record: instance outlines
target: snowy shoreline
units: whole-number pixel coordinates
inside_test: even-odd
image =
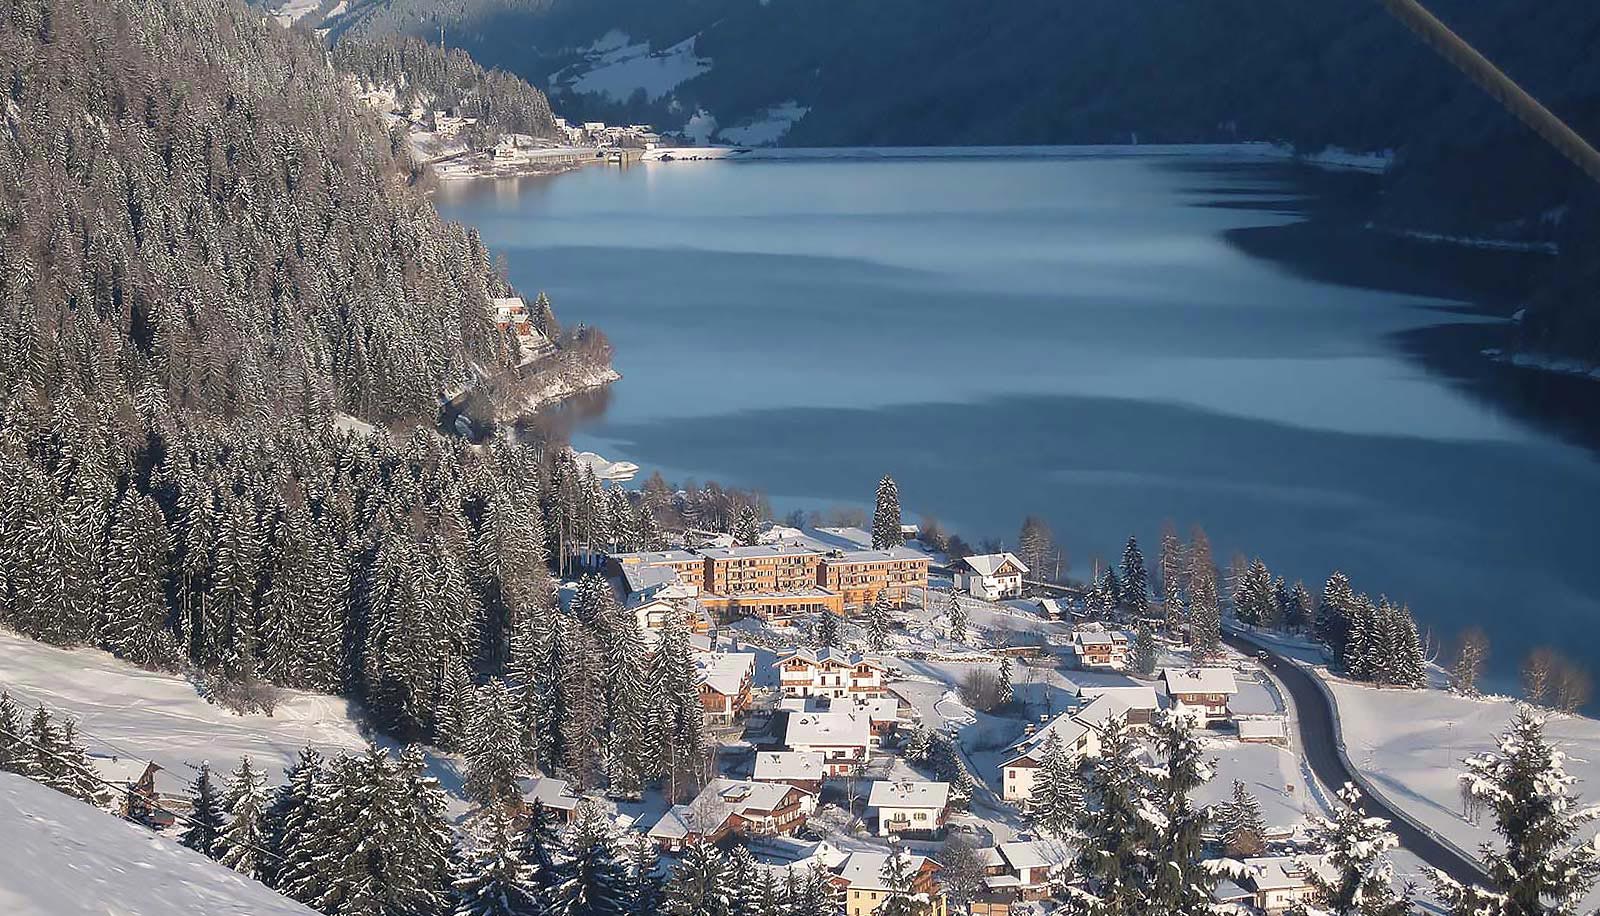
[[[1324,168],[1379,173],[1386,172],[1393,160],[1388,153],[1357,153],[1331,148],[1315,154],[1300,154],[1285,145],[1260,142],[1226,144],[1150,144],[975,146],[831,147],[767,147],[721,146],[661,147],[644,153],[643,161],[774,161],[964,159],[1066,159],[1120,156],[1228,158],[1299,162]]]

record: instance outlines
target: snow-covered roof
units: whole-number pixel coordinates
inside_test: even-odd
[[[943,809],[949,803],[950,785],[944,782],[901,780],[873,782],[868,802],[868,807],[916,808]]]
[[[1156,710],[1160,704],[1154,685],[1134,684],[1131,685],[1097,686],[1084,686],[1079,688],[1079,697],[1087,701],[1091,701],[1103,697],[1108,698],[1125,709]]]
[[[670,566],[638,564],[623,564],[622,571],[625,585],[628,593],[635,594],[651,589],[679,583],[678,571]]]
[[[1073,632],[1073,640],[1080,645],[1087,646],[1112,646],[1119,644],[1127,645],[1129,641],[1127,634],[1121,631],[1087,630],[1080,629]]]
[[[548,776],[538,776],[519,780],[519,786],[524,797],[531,801],[537,800],[546,807],[556,810],[567,811],[574,811],[581,799],[570,792],[567,780]]]
[[[1283,890],[1306,887],[1310,885],[1308,873],[1314,871],[1328,878],[1333,877],[1333,870],[1322,855],[1305,855],[1301,856],[1272,856],[1248,858],[1242,861],[1248,870],[1249,880],[1260,891]]]
[[[753,675],[757,656],[752,653],[718,652],[700,652],[694,657],[701,682],[720,694],[727,696],[739,693],[744,684],[746,678]]]
[[[890,857],[888,853],[870,852],[853,852],[840,867],[838,874],[851,890],[892,890],[886,884],[881,874],[885,864]],[[914,874],[922,869],[929,859],[923,856],[909,855],[908,860],[910,872]]]
[[[681,839],[691,834],[706,834],[714,831],[734,815],[757,816],[769,814],[778,808],[790,792],[799,791],[788,785],[718,777],[710,781],[692,801],[685,805],[676,805],[663,815],[647,834],[653,838]]]
[[[799,647],[791,651],[778,655],[775,664],[782,665],[795,659],[816,666],[832,663],[845,667],[854,667],[865,665],[887,671],[888,666],[882,659],[875,656],[855,654],[835,648],[825,648],[817,649],[805,647]]]
[[[1262,717],[1241,718],[1236,720],[1239,738],[1246,740],[1280,740],[1286,738],[1286,728],[1285,719],[1280,716],[1260,716]]]
[[[753,778],[759,781],[821,781],[824,776],[824,755],[819,752],[780,751],[757,753],[754,769]]]
[[[789,713],[784,743],[793,749],[815,746],[866,747],[870,742],[870,720],[866,716],[843,712],[809,713]]]
[[[868,563],[894,561],[931,561],[931,557],[914,549],[902,546],[878,550],[858,550],[842,552],[838,555],[826,558],[826,562],[831,564],[846,563]]]
[[[1058,735],[1063,748],[1070,748],[1084,735],[1091,730],[1090,726],[1074,717],[1073,712],[1063,712],[1042,728],[1013,745],[1010,751],[1011,760],[1020,757],[1034,757],[1043,753],[1043,748],[1051,734]]]
[[[1218,667],[1185,668],[1164,668],[1163,675],[1170,694],[1237,694],[1237,686],[1232,669]]]
[[[1028,568],[1020,559],[1010,552],[1003,552],[995,554],[972,555],[964,558],[962,562],[976,573],[983,576],[993,576],[1003,566],[1008,562],[1014,565],[1023,573],[1027,572]]]
[[[105,757],[90,755],[88,761],[99,775],[108,782],[124,785],[136,783],[141,779],[151,764],[149,761],[130,757]]]
[[[900,721],[899,710],[899,700],[894,697],[858,697],[851,699],[852,712],[867,716],[870,721],[875,723]]]
[[[817,551],[807,547],[784,544],[705,548],[699,552],[706,558],[728,560],[733,559],[778,558],[817,555]]]
[[[623,552],[610,555],[612,559],[625,566],[634,564],[643,565],[649,565],[679,562],[694,562],[702,559],[702,557],[690,551],[679,549],[656,551]]]
[[[1005,862],[1015,869],[1050,867],[1060,867],[1072,861],[1073,851],[1066,845],[1056,840],[1035,840],[1024,842],[1011,842],[999,844],[998,850]]]

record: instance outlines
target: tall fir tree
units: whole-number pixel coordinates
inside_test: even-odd
[[[885,652],[889,647],[892,607],[886,590],[882,590],[869,608],[865,625],[866,638],[868,650],[875,653]]]
[[[719,849],[709,843],[697,843],[686,849],[665,888],[665,916],[732,916],[733,896],[727,859]]]
[[[234,773],[222,803],[228,814],[228,821],[218,838],[219,862],[247,876],[258,880],[263,878],[267,860],[273,853],[267,849],[265,775],[252,769],[249,757],[245,755]]]
[[[1230,799],[1216,806],[1214,820],[1217,834],[1221,837],[1225,849],[1230,856],[1241,857],[1260,855],[1264,847],[1265,823],[1260,804],[1241,780],[1234,779]]]
[[[839,616],[825,610],[819,616],[814,627],[813,642],[817,648],[838,648],[840,641]]]
[[[1157,864],[1145,911],[1170,916],[1199,916],[1213,911],[1211,892],[1217,879],[1201,864],[1202,836],[1208,822],[1208,811],[1189,797],[1211,779],[1216,764],[1206,758],[1191,717],[1164,710],[1153,720],[1150,731],[1158,763],[1153,770],[1150,801],[1160,817],[1152,819],[1151,853]]]
[[[1163,523],[1159,546],[1158,561],[1165,626],[1169,634],[1178,634],[1186,620],[1183,598],[1186,589],[1187,567],[1187,558],[1175,524],[1170,520]]]
[[[1122,716],[1111,716],[1100,729],[1100,755],[1091,762],[1088,781],[1088,813],[1083,822],[1084,841],[1080,845],[1076,871],[1083,876],[1083,886],[1069,888],[1068,906],[1089,916],[1132,916],[1143,912],[1142,905],[1148,890],[1153,886],[1155,865],[1149,848],[1147,814],[1151,804],[1143,781],[1139,750]]]
[[[949,622],[949,637],[952,641],[964,644],[968,638],[969,616],[956,591],[952,589],[949,596],[948,610],[947,614]]]
[[[879,878],[883,888],[882,899],[874,912],[879,916],[921,916],[922,910],[915,885],[916,873],[913,860],[903,844],[895,843],[880,869]]]
[[[1140,675],[1148,677],[1154,673],[1157,666],[1158,652],[1153,625],[1147,620],[1141,620],[1138,626],[1134,643],[1134,671]]]
[[[306,868],[315,851],[312,847],[313,831],[325,771],[323,756],[311,746],[301,749],[297,760],[285,772],[285,782],[272,793],[271,801],[264,814],[264,843],[271,855],[264,857],[262,863],[262,881],[270,886],[282,890],[289,874],[297,868]]]
[[[1317,639],[1329,647],[1335,659],[1344,660],[1347,640],[1352,626],[1352,610],[1355,605],[1355,596],[1348,579],[1342,572],[1334,571],[1326,581],[1318,604],[1313,627]]]
[[[0,690],[0,772],[10,772],[27,775],[32,766],[31,755],[28,750],[21,718],[21,711],[8,692]]]
[[[531,871],[521,857],[517,832],[507,811],[498,805],[486,810],[475,826],[469,848],[457,870],[453,885],[455,916],[527,916],[537,912],[539,897],[532,881]]]
[[[521,772],[524,757],[521,742],[521,716],[514,694],[504,681],[494,680],[474,691],[464,745],[467,761],[465,788],[470,797],[481,805],[490,806],[511,801],[519,797],[516,781]]]
[[[209,763],[202,762],[190,787],[190,812],[186,821],[187,827],[180,836],[180,842],[185,846],[213,859],[220,858],[222,850],[219,840],[226,825],[224,804],[213,781]]]
[[[872,547],[878,550],[901,546],[904,542],[901,510],[897,486],[892,477],[886,475],[880,480],[877,491],[875,508],[872,524]]]
[[[1324,850],[1326,868],[1306,868],[1307,878],[1316,889],[1321,908],[1332,916],[1409,916],[1413,911],[1409,891],[1397,892],[1394,887],[1394,870],[1387,853],[1398,847],[1398,840],[1383,819],[1367,816],[1361,809],[1361,794],[1353,785],[1347,784],[1339,793],[1334,818],[1315,818],[1312,833],[1316,847]]]
[[[1122,608],[1136,619],[1141,619],[1149,615],[1149,581],[1148,572],[1143,555],[1134,536],[1130,536],[1125,544],[1121,561],[1121,585],[1120,594]]]

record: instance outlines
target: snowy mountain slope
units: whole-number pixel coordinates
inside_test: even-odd
[[[311,916],[315,912],[174,842],[17,775],[0,772],[0,831],[7,849],[0,872],[0,911],[10,916],[208,916]]]
[[[342,698],[285,690],[273,715],[238,715],[204,700],[183,676],[144,671],[96,649],[61,650],[0,629],[0,687],[27,706],[43,703],[52,710],[75,717],[91,756],[121,755],[152,760],[185,782],[199,762],[209,759],[218,769],[232,769],[246,753],[276,781],[305,744],[311,744],[326,753],[362,748],[366,742],[356,726],[354,705]]]

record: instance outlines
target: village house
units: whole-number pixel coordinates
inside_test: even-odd
[[[1123,670],[1127,668],[1130,646],[1130,640],[1126,632],[1111,630],[1079,628],[1072,633],[1072,645],[1079,668],[1091,669]]]
[[[743,717],[750,707],[756,657],[753,653],[713,651],[695,653],[695,662],[700,680],[699,691],[707,722],[716,725],[728,725]]]
[[[1009,894],[1020,900],[1033,901],[1047,898],[1051,895],[1055,882],[1070,866],[1074,857],[1072,847],[1054,840],[1035,840],[1003,843],[984,851],[985,887],[994,892],[997,899],[1003,899]]]
[[[1121,713],[1131,727],[1148,727],[1159,707],[1159,697],[1154,686],[1147,684],[1130,684],[1105,686],[1081,686],[1078,691],[1078,697],[1085,710],[1095,699],[1106,698],[1113,709]]]
[[[704,634],[710,631],[710,621],[700,608],[697,601],[680,602],[662,599],[654,599],[632,607],[640,633],[653,643],[671,620],[676,618],[683,621],[693,634]]]
[[[890,854],[875,852],[853,852],[840,866],[834,880],[835,885],[843,892],[846,916],[871,916],[895,890],[888,886],[881,873]],[[908,856],[909,866],[914,876],[912,884],[917,916],[948,916],[948,903],[938,886],[936,874],[940,866],[933,860],[923,856]]]
[[[517,339],[522,350],[524,363],[554,353],[555,347],[531,322],[528,308],[521,296],[492,299],[497,327],[503,331],[511,331]]]
[[[676,852],[701,843],[718,843],[732,836],[763,836],[792,835],[802,827],[815,802],[807,793],[791,785],[716,777],[689,804],[672,806],[648,833],[648,837],[665,851]]]
[[[165,770],[154,762],[116,756],[89,758],[93,768],[108,783],[127,791],[117,802],[119,814],[128,820],[158,829],[172,826],[176,820],[174,811],[185,797],[185,787],[165,776]],[[181,807],[187,810],[186,800]]]
[[[976,555],[960,559],[951,564],[954,574],[954,584],[957,589],[964,590],[975,597],[991,601],[1022,596],[1023,578],[1029,568],[1013,554],[1005,552],[997,554]]]
[[[867,717],[870,724],[872,738],[880,747],[884,740],[893,737],[902,721],[899,698],[894,696],[872,697],[862,695],[851,698],[849,707],[838,710],[852,712]]]
[[[1240,717],[1235,719],[1239,741],[1246,743],[1254,743],[1284,746],[1288,743],[1285,717],[1278,715],[1260,715],[1256,716]]]
[[[755,781],[778,783],[789,785],[815,796],[820,796],[825,776],[825,762],[823,754],[819,752],[785,751],[762,751],[757,753],[752,777]]]
[[[568,780],[547,776],[524,777],[517,781],[524,806],[530,808],[537,802],[559,824],[572,824],[581,798],[570,791]]]
[[[831,776],[847,776],[855,766],[866,764],[870,759],[872,746],[870,723],[867,717],[845,712],[813,712],[797,713],[789,712],[785,724],[784,743],[788,750],[819,753],[824,757],[826,775]]]
[[[1187,668],[1167,668],[1162,671],[1174,709],[1198,714],[1204,721],[1225,721],[1230,717],[1229,700],[1238,692],[1233,669],[1217,667]]]
[[[816,582],[818,586],[841,595],[845,610],[871,607],[883,594],[894,607],[903,606],[910,595],[927,588],[930,557],[906,546],[881,550],[834,551],[824,556],[819,564]]]
[[[831,648],[815,649],[801,647],[777,658],[781,687],[786,697],[882,697],[888,694],[886,683],[889,672],[887,665],[875,657],[858,655]]]
[[[928,837],[939,835],[946,825],[949,811],[950,785],[945,782],[895,780],[873,782],[867,806],[878,810],[878,835],[910,834]]]
[[[1337,880],[1336,872],[1322,855],[1268,856],[1242,859],[1243,873],[1219,884],[1213,895],[1217,902],[1243,904],[1270,916],[1279,916],[1301,904],[1315,905],[1319,894],[1310,877],[1313,871],[1327,880]]]
[[[1126,715],[1126,711],[1115,696],[1100,696],[1081,706],[1063,713],[1041,728],[1012,746],[1001,764],[1002,778],[1002,796],[1004,800],[1024,805],[1032,799],[1034,779],[1043,763],[1050,737],[1056,735],[1064,754],[1076,762],[1098,756],[1100,748],[1098,730],[1113,715]]]

